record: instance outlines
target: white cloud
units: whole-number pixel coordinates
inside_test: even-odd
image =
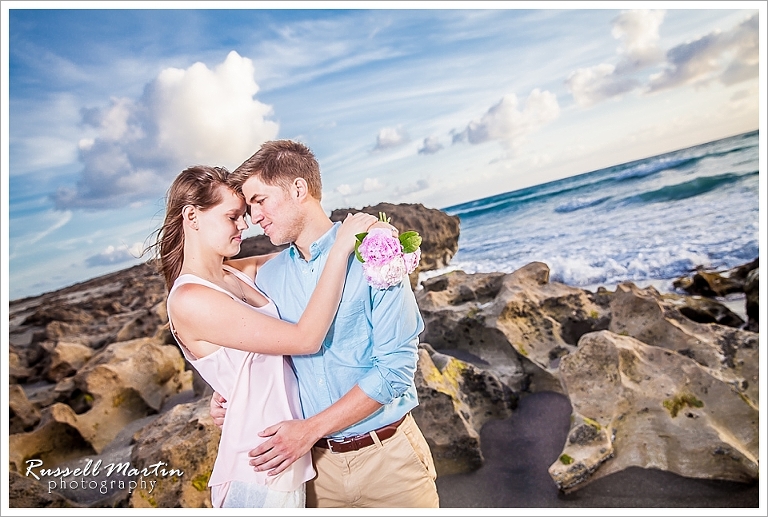
[[[471,121],[463,131],[454,133],[454,142],[465,140],[473,144],[477,144],[496,139],[506,147],[510,148],[518,146],[526,136],[559,117],[560,109],[556,97],[553,93],[536,88],[531,92],[522,109],[518,109],[518,100],[515,94],[507,94],[485,114],[478,120]]]
[[[715,30],[695,40],[675,46],[663,55],[659,44],[659,30],[665,15],[664,11],[640,10],[624,12],[614,20],[612,31],[614,37],[622,41],[617,51],[620,58],[616,65],[604,63],[591,67],[578,69],[570,73],[565,82],[575,101],[582,107],[588,107],[605,100],[642,88],[647,93],[692,84],[703,84],[709,81],[718,80],[727,85],[755,78],[758,74],[758,18],[756,14],[726,32]],[[646,84],[632,74],[654,65],[663,65],[663,71],[652,74]]]
[[[86,259],[86,264],[90,267],[95,267],[116,264],[140,258],[143,250],[143,244],[136,242],[132,246],[122,245],[116,247],[111,245],[107,247],[104,251],[98,254],[91,256]]]
[[[364,192],[371,192],[381,190],[386,186],[380,182],[378,178],[367,178],[363,181],[362,190]]]
[[[623,77],[614,73],[616,69],[614,65],[606,64],[601,64],[596,66],[571,72],[566,80],[566,84],[577,103],[583,107],[588,107],[604,100],[621,95],[638,87],[641,82],[629,77]]]
[[[415,182],[400,186],[397,187],[394,191],[394,196],[403,196],[428,189],[431,185],[429,179],[425,178],[421,178]]]
[[[422,146],[418,150],[418,154],[435,154],[444,147],[440,142],[438,138],[430,136],[424,139]]]
[[[565,82],[576,102],[584,108],[608,99],[622,95],[639,87],[642,82],[629,75],[635,72],[657,63],[662,59],[663,53],[658,44],[660,38],[659,30],[666,11],[654,10],[634,10],[621,13],[613,22],[612,35],[621,42],[617,50],[620,59],[617,65],[604,63],[591,67],[578,69],[570,73]]]
[[[352,199],[361,195],[379,191],[385,189],[387,185],[383,183],[377,178],[368,177],[361,182],[351,185],[346,183],[338,185],[333,192],[341,196],[342,202],[345,205],[350,206],[352,203]]]
[[[620,72],[640,69],[659,62],[663,57],[663,53],[658,45],[660,37],[659,29],[666,13],[662,10],[635,10],[621,13],[613,22],[612,35],[623,42],[617,52],[624,57],[617,67]]]
[[[57,208],[101,208],[122,206],[163,192],[175,175],[187,166],[197,164],[233,166],[248,158],[259,145],[277,135],[279,124],[267,118],[272,115],[271,107],[253,99],[259,88],[254,79],[254,67],[252,61],[232,51],[223,62],[211,70],[202,63],[196,63],[185,70],[174,68],[165,69],[145,88],[143,96],[136,100],[124,98],[112,99],[109,107],[103,110],[85,109],[81,111],[84,122],[97,128],[98,136],[94,139],[80,141],[80,156],[84,167],[76,187],[61,187],[54,196]]]
[[[352,187],[348,184],[340,184],[342,185],[337,186],[335,190],[338,193],[343,196],[347,196],[352,193]]]
[[[696,40],[678,45],[667,52],[667,66],[665,70],[652,76],[649,86],[649,91],[657,91],[687,84],[698,84],[716,80],[728,85],[757,77],[759,60],[758,51],[758,14],[754,15],[726,32],[714,31]]]
[[[375,151],[383,150],[400,146],[408,142],[409,138],[407,132],[399,126],[397,127],[388,127],[382,128],[379,132],[374,150]]]

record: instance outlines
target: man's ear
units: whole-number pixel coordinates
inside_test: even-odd
[[[308,186],[306,180],[303,178],[295,178],[292,187],[292,195],[298,200],[302,200],[309,195]]]

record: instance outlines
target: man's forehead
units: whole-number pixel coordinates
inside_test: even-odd
[[[249,205],[253,205],[262,198],[268,197],[273,200],[277,200],[278,203],[288,198],[288,190],[280,184],[271,185],[264,182],[257,176],[252,176],[243,183],[242,190],[243,196]]]
[[[248,199],[255,196],[263,195],[269,191],[272,187],[263,182],[261,179],[255,176],[252,176],[243,183],[242,190],[247,200]]]

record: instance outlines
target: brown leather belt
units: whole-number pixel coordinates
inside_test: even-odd
[[[330,449],[332,453],[341,453],[355,451],[369,446],[375,443],[370,433],[338,439],[323,438],[317,441],[314,446],[326,449]],[[378,437],[381,442],[393,436],[399,426],[407,416],[407,414],[394,423],[382,427],[373,431]]]

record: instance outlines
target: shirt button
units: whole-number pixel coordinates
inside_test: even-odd
[[[323,386],[324,384],[324,379],[320,378],[319,380],[318,378],[318,385]]]

